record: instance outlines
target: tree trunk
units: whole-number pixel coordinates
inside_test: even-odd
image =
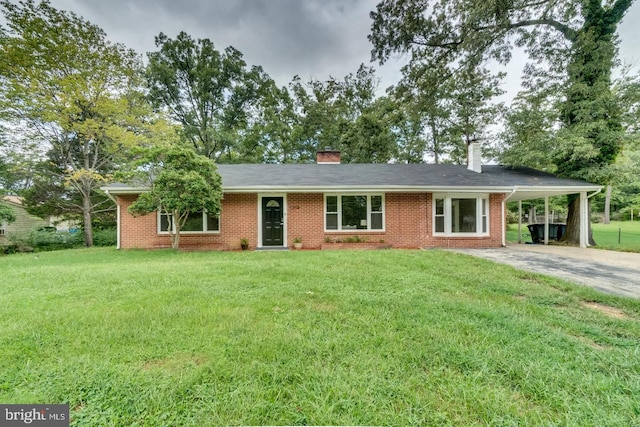
[[[565,234],[563,236],[560,240],[560,242],[576,246],[580,244],[580,199],[578,195],[568,195],[568,210],[566,228]],[[588,217],[587,221],[588,227],[588,244],[592,246],[597,245],[593,239],[591,226],[590,209],[588,209]]]
[[[172,249],[177,250],[179,249],[180,235],[180,220],[176,220],[176,218],[179,218],[179,212],[174,210],[171,216],[172,222],[170,228],[170,234]]]
[[[92,203],[89,191],[82,191],[82,203],[83,225],[85,245],[87,247],[93,247],[92,219],[91,215],[92,211]]]
[[[528,220],[528,224],[532,224],[537,223],[536,213],[536,209],[535,206],[531,206],[529,210]]]
[[[179,232],[175,232],[171,234],[171,239],[172,249],[177,250],[179,249],[179,244],[180,236]]]
[[[607,185],[605,201],[604,214],[603,224],[610,224],[610,207],[612,191],[612,187],[611,185]]]
[[[440,158],[439,160],[440,150],[438,138],[439,138],[437,126],[433,120],[430,120],[430,125],[432,133],[433,143],[434,164],[439,164],[440,160]]]

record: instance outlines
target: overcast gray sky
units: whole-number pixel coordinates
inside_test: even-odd
[[[231,45],[242,52],[248,65],[261,65],[280,86],[288,84],[295,74],[306,80],[313,77],[323,81],[331,75],[338,78],[357,70],[360,63],[369,63],[371,47],[367,39],[371,23],[369,12],[375,9],[378,0],[152,0],[51,0],[51,4],[59,9],[72,11],[104,29],[110,40],[122,43],[142,54],[156,50],[153,38],[162,31],[173,39],[181,30],[196,38],[210,38],[219,50]],[[637,28],[640,23],[640,4],[636,3],[631,7],[619,29],[621,58],[624,62],[640,64],[640,39]],[[392,60],[382,68],[376,66],[381,89],[396,83],[399,76],[400,60]],[[510,66],[507,88],[513,95],[517,91],[520,69],[527,59],[516,55]]]

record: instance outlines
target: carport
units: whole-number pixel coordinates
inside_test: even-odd
[[[550,174],[526,168],[518,168],[517,170],[526,171],[527,175],[523,174],[522,179],[514,182],[511,192],[507,194],[502,205],[503,212],[503,218],[506,218],[506,206],[508,202],[518,202],[518,235],[521,235],[522,223],[522,201],[529,200],[544,199],[544,244],[549,244],[549,197],[576,194],[580,196],[580,206],[579,210],[580,220],[580,248],[586,248],[589,244],[589,199],[602,191],[602,186],[578,180],[558,178]],[[503,247],[507,245],[506,223],[502,238]]]
[[[518,202],[518,236],[522,236],[522,201],[529,200],[544,199],[544,244],[549,245],[549,197],[556,196],[566,196],[572,194],[580,194],[580,248],[586,248],[589,244],[589,199],[602,191],[602,187],[597,186],[589,191],[585,191],[581,187],[580,191],[575,191],[578,189],[550,189],[546,192],[539,188],[533,190],[514,188],[514,192],[507,196],[504,202],[506,207],[506,202]],[[503,235],[503,243],[506,247],[506,231]]]

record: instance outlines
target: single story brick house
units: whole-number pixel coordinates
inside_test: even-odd
[[[601,190],[600,186],[577,180],[559,179],[552,175],[526,168],[512,169],[496,165],[480,165],[479,144],[471,144],[469,166],[441,164],[340,164],[340,152],[329,150],[319,151],[316,164],[252,164],[218,165],[218,171],[222,178],[224,196],[220,216],[216,218],[203,213],[192,214],[181,234],[181,247],[188,249],[215,250],[235,250],[240,248],[241,239],[247,239],[252,249],[285,249],[292,246],[294,239],[301,239],[305,249],[324,249],[348,247],[368,248],[383,247],[405,248],[498,247],[506,244],[506,202],[568,194],[581,194],[582,213],[587,212],[587,198]],[[118,248],[170,248],[169,219],[158,212],[134,218],[126,209],[147,188],[117,183],[101,188],[117,202]]]

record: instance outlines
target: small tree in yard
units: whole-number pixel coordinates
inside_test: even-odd
[[[219,215],[222,196],[221,178],[213,161],[204,156],[199,155],[188,149],[173,148],[160,157],[159,162],[161,166],[160,171],[154,179],[149,192],[144,193],[134,202],[130,206],[128,210],[133,215],[142,215],[158,210],[169,219],[169,231],[173,249],[179,249],[180,233],[190,214],[205,211],[210,215]]]

